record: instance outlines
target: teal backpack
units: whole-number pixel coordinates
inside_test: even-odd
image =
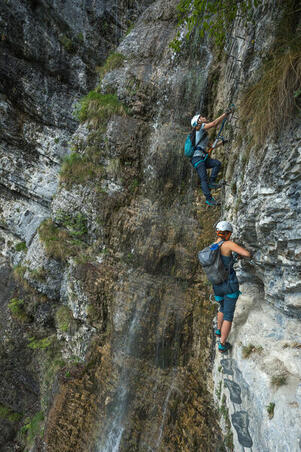
[[[194,156],[193,155],[197,146],[201,141],[203,137],[204,133],[202,135],[201,133],[201,137],[197,144],[195,143],[196,135],[196,128],[193,128],[193,129],[188,135],[185,142],[184,149],[184,154],[185,156],[190,158]]]

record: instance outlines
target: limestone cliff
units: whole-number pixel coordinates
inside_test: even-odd
[[[64,451],[159,451],[242,450],[299,450],[300,420],[300,244],[299,230],[300,204],[300,122],[295,114],[256,146],[256,134],[244,108],[247,88],[256,84],[278,36],[277,31],[289,11],[270,0],[254,10],[253,21],[245,24],[236,16],[230,38],[222,51],[196,32],[189,42],[183,41],[177,54],[168,46],[177,33],[176,1],[60,2],[8,0],[1,9],[1,210],[1,237],[2,245],[0,315],[1,330],[0,441],[1,450]],[[249,263],[241,263],[238,270],[243,286],[231,339],[234,345],[230,356],[216,357],[211,325],[216,308],[209,298],[211,290],[196,261],[197,252],[214,238],[214,223],[221,217],[234,222],[236,237],[255,255]],[[225,130],[232,143],[216,154],[224,162],[224,175],[229,184],[219,195],[223,209],[206,210],[196,177],[182,150],[192,114],[201,109],[212,118],[233,101],[239,109]],[[300,27],[297,13],[289,23],[297,37]],[[266,411],[273,403],[273,417]]]

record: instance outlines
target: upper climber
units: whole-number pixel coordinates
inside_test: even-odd
[[[228,278],[223,282],[219,284],[213,284],[213,288],[215,295],[215,299],[220,303],[220,309],[217,318],[217,329],[215,333],[216,335],[221,337],[218,347],[219,351],[224,352],[228,350],[231,346],[226,340],[230,332],[237,300],[240,293],[238,280],[233,265],[234,262],[232,253],[236,253],[240,257],[251,258],[251,255],[249,251],[230,240],[233,229],[232,225],[227,221],[221,221],[216,225],[217,237],[216,244],[219,244],[220,250],[221,258],[226,269],[228,269]]]
[[[210,206],[214,206],[218,204],[211,195],[210,189],[219,188],[220,185],[215,183],[215,181],[221,166],[221,162],[219,160],[210,158],[207,150],[209,138],[207,131],[211,128],[218,126],[233,110],[230,108],[218,118],[211,122],[210,122],[204,117],[198,114],[193,117],[190,124],[196,129],[195,144],[195,149],[190,160],[191,163],[196,170],[200,179],[202,190],[206,198],[206,203]],[[207,169],[212,168],[211,176],[208,183]],[[226,141],[222,139],[215,147],[216,148]]]

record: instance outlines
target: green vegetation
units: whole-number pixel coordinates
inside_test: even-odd
[[[218,389],[216,390],[216,394],[218,398],[219,399],[220,399],[222,392],[222,380],[220,380],[218,384]]]
[[[22,418],[22,414],[20,414],[15,412],[9,408],[2,404],[0,404],[0,418],[7,420],[8,420],[11,422],[17,422]]]
[[[72,215],[62,210],[58,210],[56,216],[56,222],[60,224],[67,229],[70,235],[74,238],[80,238],[88,232],[87,227],[87,220],[85,216],[81,213],[76,213],[78,214]]]
[[[74,113],[75,117],[81,122],[87,121],[88,125],[93,128],[97,128],[105,123],[115,114],[124,115],[126,114],[126,110],[122,103],[118,99],[117,94],[102,94],[96,91],[90,91],[87,95],[80,100]]]
[[[41,338],[43,339],[38,339],[34,337],[30,337],[29,340],[28,347],[34,350],[39,349],[39,350],[43,349],[42,350],[47,348],[53,344],[53,337],[49,336],[51,337]]]
[[[287,375],[283,374],[280,374],[272,376],[271,380],[271,384],[276,387],[279,387],[287,384]]]
[[[114,52],[109,55],[106,60],[104,64],[98,71],[100,75],[100,79],[102,79],[106,73],[115,69],[121,68],[123,66],[124,62],[125,56],[120,53]]]
[[[83,156],[77,153],[72,153],[64,158],[63,164],[60,173],[60,180],[67,188],[71,188],[75,184],[83,184],[91,180],[94,180],[101,177],[103,173],[103,167],[94,163],[88,156]]]
[[[130,184],[129,189],[133,194],[139,186],[139,180],[135,178],[135,180],[134,178]]]
[[[26,251],[27,249],[26,242],[19,242],[19,243],[15,245],[15,249],[17,252],[22,251]]]
[[[24,266],[20,265],[16,265],[15,267],[14,265],[13,273],[16,280],[19,281],[23,280],[25,272],[26,272],[27,268]]]
[[[58,329],[62,331],[63,332],[67,332],[69,329],[73,316],[71,310],[66,306],[60,306],[57,310],[55,316],[56,322]]]
[[[40,267],[32,270],[28,270],[29,273],[31,278],[35,280],[41,281],[45,281],[47,274],[47,273],[44,267]]]
[[[20,299],[14,298],[9,301],[8,306],[10,310],[12,317],[22,322],[26,322],[28,319],[28,317],[24,309],[24,300]]]
[[[84,41],[84,36],[82,32],[81,32],[77,35],[77,39],[82,42]]]
[[[252,136],[253,144],[262,145],[268,135],[274,136],[290,122],[294,115],[296,110],[301,108],[298,106],[301,81],[301,30],[296,25],[297,3],[293,0],[288,0],[284,5],[285,10],[277,28],[277,35],[273,46],[263,63],[261,70],[260,77],[256,83],[248,87],[244,94],[241,105],[241,115],[243,118],[242,124],[246,129],[246,124]]]
[[[62,228],[55,225],[51,219],[48,219],[41,223],[38,230],[40,239],[43,243],[45,247],[46,251],[49,256],[64,262],[70,257],[76,255],[86,247],[86,244],[77,238],[75,238],[67,230]]]
[[[242,348],[242,354],[243,358],[247,358],[253,353],[261,353],[263,349],[261,346],[256,346],[252,344],[248,344],[250,345],[244,346]]]
[[[58,37],[60,42],[67,51],[71,53],[72,52],[74,51],[74,47],[71,39],[69,38],[65,35],[62,35]]]
[[[33,416],[33,418],[27,418],[25,419],[25,423],[21,429],[21,433],[26,436],[26,441],[27,445],[32,445],[34,440],[37,436],[41,436],[43,432],[42,424],[44,419],[44,414],[40,411]]]
[[[238,2],[237,0],[218,0],[209,2],[205,0],[181,0],[177,6],[178,14],[178,27],[186,25],[188,30],[185,37],[187,41],[195,29],[196,29],[202,39],[206,32],[210,38],[221,48],[224,44],[226,35],[231,27],[236,16],[238,14],[243,18],[245,22],[252,20],[252,15],[253,9],[251,0],[242,0]],[[171,42],[170,47],[177,52],[181,49],[180,30],[179,30],[176,38]],[[254,3],[256,9],[262,0],[255,0]]]
[[[233,435],[231,427],[231,423],[229,415],[229,412],[226,403],[226,398],[225,393],[222,398],[222,403],[220,408],[220,412],[223,417],[224,417],[226,429],[226,434],[224,440],[225,445],[228,449],[229,451],[233,451],[234,449],[233,439]]]
[[[271,402],[266,408],[267,408],[268,416],[269,414],[269,419],[272,419],[274,417],[274,413],[275,403]]]
[[[301,82],[301,49],[297,50],[289,49],[281,55],[277,52],[273,55],[269,61],[264,64],[260,80],[246,90],[241,106],[241,112],[245,121],[247,121],[255,143],[261,145],[269,134],[275,134],[277,130],[281,130],[293,116],[296,106],[296,99],[294,96],[294,92]]]

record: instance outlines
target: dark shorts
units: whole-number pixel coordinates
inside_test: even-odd
[[[213,285],[215,296],[215,300],[219,302],[220,306],[219,311],[223,313],[224,317],[224,320],[233,321],[234,313],[236,305],[236,302],[241,292],[239,290],[239,285],[236,277],[221,284],[217,285]]]

